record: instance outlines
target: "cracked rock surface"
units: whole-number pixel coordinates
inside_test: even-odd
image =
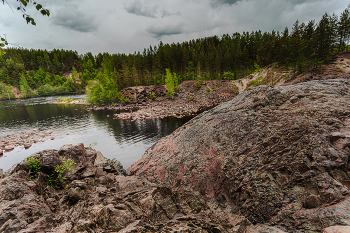
[[[168,136],[163,138],[146,151],[142,158],[127,169],[128,174],[137,175],[154,183],[167,186],[178,192],[186,190],[197,191],[206,198],[224,209],[230,209],[232,213],[246,217],[252,224],[267,223],[285,231],[318,232],[327,227],[337,225],[350,225],[350,191],[350,172],[348,159],[350,150],[350,79],[333,79],[331,80],[313,81],[291,85],[275,87],[264,85],[247,91],[220,105],[197,116]]]
[[[254,226],[244,217],[221,211],[209,203],[198,192],[177,192],[167,187],[157,185],[137,176],[125,176],[125,171],[118,161],[106,159],[98,152],[81,144],[75,145],[66,145],[57,150],[46,150],[30,155],[41,160],[42,168],[33,178],[29,179],[29,167],[25,161],[13,166],[10,170],[2,173],[0,180],[0,232],[10,233],[15,232],[53,232],[57,233],[74,232],[191,232],[242,232]],[[62,164],[61,157],[73,160],[77,163],[74,167],[74,172],[65,172],[66,179],[60,181],[56,188],[51,188],[48,184],[47,175],[53,172],[54,166]],[[260,226],[264,229],[279,230],[268,226]]]

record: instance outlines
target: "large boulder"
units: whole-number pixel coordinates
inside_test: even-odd
[[[11,170],[4,173],[0,170],[0,232],[10,233],[15,232],[52,232],[56,233],[81,232],[141,232],[145,233],[152,232],[243,232],[247,231],[252,232],[282,232],[270,226],[253,226],[246,218],[227,212],[223,212],[207,203],[205,199],[197,192],[176,192],[167,187],[155,185],[147,180],[136,176],[124,176],[125,171],[119,162],[115,160],[108,160],[91,148],[79,144],[63,146],[60,150],[46,150],[31,155],[42,162],[47,161],[46,170],[39,172],[30,179],[28,166],[26,160],[14,166]],[[62,157],[74,159],[77,163],[74,167],[74,173],[67,174],[64,186],[53,188],[48,185],[47,174],[53,172],[49,169],[56,159]]]
[[[350,225],[349,202],[350,173],[348,160],[350,149],[350,80],[323,80],[278,87],[260,86],[239,95],[227,102],[199,115],[167,137],[163,138],[146,151],[142,158],[126,170],[131,175],[138,175],[154,183],[168,186],[179,192],[187,190],[197,191],[224,209],[229,209],[236,214],[242,214],[253,223],[268,223],[286,231],[298,230],[316,232],[333,225]]]

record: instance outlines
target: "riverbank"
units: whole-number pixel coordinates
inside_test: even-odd
[[[199,83],[195,81],[185,81],[180,84],[172,97],[166,97],[166,85],[158,86],[144,86],[124,88],[121,92],[123,93],[124,97],[131,100],[129,103],[125,104],[118,103],[113,106],[107,106],[103,107],[93,106],[89,109],[94,110],[111,110],[115,111],[113,117],[118,119],[141,120],[172,117],[180,118],[193,117],[204,111],[216,106],[231,99],[239,93],[237,86],[232,85],[234,81],[218,80],[209,80],[207,81],[202,81]]]
[[[289,85],[312,80],[320,80],[342,78],[349,79],[350,67],[350,53],[345,53],[336,57],[330,65],[322,65],[318,73],[312,72],[308,72],[296,75],[287,67],[279,67],[278,64],[273,64],[241,79],[237,80],[213,80],[191,81],[185,81],[180,84],[175,92],[174,96],[170,98],[166,96],[166,89],[165,85],[159,86],[141,86],[125,88],[121,92],[130,102],[126,104],[117,103],[113,106],[100,107],[94,106],[90,107],[91,110],[111,110],[115,111],[114,118],[136,120],[142,120],[159,118],[174,117],[179,118],[195,116],[202,112],[232,99],[237,95],[257,86],[264,85],[278,86]]]
[[[37,129],[33,129],[32,131],[25,132],[18,134],[9,135],[2,137],[0,137],[0,158],[3,154],[3,151],[7,151],[5,152],[11,151],[15,149],[15,147],[23,146],[26,149],[30,148],[33,144],[37,143],[42,142],[49,139],[53,141],[57,135],[58,137],[58,134],[52,135],[52,131],[49,130],[45,131],[41,131]]]
[[[140,120],[173,117],[180,118],[193,117],[204,111],[214,107],[231,99],[237,95],[257,86],[262,85],[268,85],[277,86],[294,84],[306,81],[339,78],[347,78],[350,71],[350,53],[344,53],[334,58],[333,62],[329,65],[322,65],[318,73],[313,72],[309,72],[296,75],[287,67],[279,67],[277,63],[263,68],[250,75],[238,80],[215,80],[185,81],[178,85],[173,97],[166,97],[167,91],[165,85],[139,86],[124,88],[121,92],[128,102],[122,103],[118,102],[111,106],[100,107],[89,104],[85,99],[68,102],[54,102],[54,104],[90,105],[90,110],[100,111],[98,110],[111,110],[116,112],[112,116],[117,119]]]

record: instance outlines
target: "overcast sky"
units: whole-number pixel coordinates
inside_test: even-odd
[[[80,54],[91,52],[95,55],[100,52],[117,53],[133,53],[159,44],[160,39],[164,43],[174,43],[215,35],[220,36],[237,32],[262,30],[262,32],[275,30],[283,31],[286,26],[290,29],[296,20],[307,23],[311,19],[319,20],[325,12],[330,13],[335,13],[339,16],[347,7],[350,0],[147,0],[61,0],[57,1],[47,0],[36,0],[45,8],[49,9],[51,13],[50,17],[42,16],[31,5],[26,11],[35,19],[37,26],[27,25],[20,12],[16,10],[18,4],[16,0],[6,0],[12,6],[13,12],[9,6],[0,4],[0,36],[6,35],[8,42],[25,48],[44,49],[51,50],[55,48],[59,49],[76,50]]]

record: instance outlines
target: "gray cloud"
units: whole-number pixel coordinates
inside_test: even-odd
[[[53,24],[59,26],[80,32],[92,32],[97,30],[97,25],[94,21],[94,18],[86,14],[76,10],[73,9],[75,8],[70,8],[68,11],[67,8],[62,8],[51,19]]]
[[[160,38],[164,36],[168,36],[172,35],[181,34],[183,33],[183,30],[182,25],[178,24],[180,25],[171,25],[157,26],[157,27],[153,25],[147,28],[146,31],[149,33],[153,34],[154,37],[159,39]]]
[[[136,1],[131,4],[123,8],[129,13],[134,14],[140,16],[148,17],[152,18],[156,18],[155,13],[156,15],[156,10],[155,8],[151,9],[148,8],[143,6],[142,5],[140,1]]]
[[[175,15],[181,15],[180,12],[175,13],[171,13],[165,10],[164,9],[161,13],[161,17],[163,18]]]
[[[236,3],[244,1],[244,0],[211,0],[211,6],[214,7],[219,7],[219,6],[227,4],[230,5],[236,4]],[[289,0],[288,2],[293,5],[296,5],[301,4],[307,2],[318,1],[316,0]],[[247,1],[249,1],[250,0],[245,0]]]
[[[100,52],[119,53],[132,53],[136,51],[141,51],[146,47],[157,45],[160,39],[165,43],[181,42],[214,35],[232,34],[236,32],[250,31],[283,31],[286,26],[290,29],[296,20],[307,23],[311,19],[319,20],[325,12],[341,14],[350,1],[346,0],[210,0],[206,1],[200,0],[123,0],[119,1],[111,0],[98,1],[94,0],[62,0],[58,1],[46,0],[40,0],[41,4],[51,12],[50,17],[43,17],[32,5],[26,11],[35,19],[37,26],[27,25],[20,12],[16,11],[12,12],[8,6],[0,6],[0,35],[6,34],[8,42],[29,48],[49,49],[58,48],[77,50],[80,54],[90,51],[96,54]],[[15,5],[17,1],[9,1]]]

